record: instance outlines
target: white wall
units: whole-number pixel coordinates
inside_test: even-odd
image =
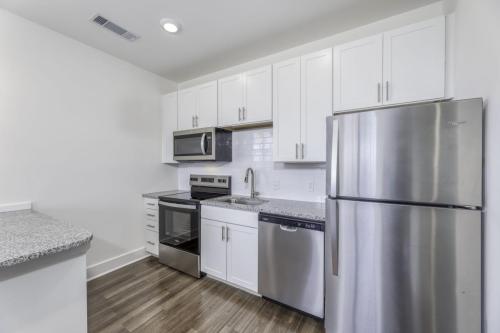
[[[231,162],[180,164],[179,169],[179,186],[183,189],[189,189],[189,174],[204,174],[227,175],[232,176],[232,188],[233,194],[244,195],[250,195],[250,184],[244,184],[245,170],[251,166],[255,172],[255,183],[256,189],[262,197],[279,198],[295,200],[324,202],[325,196],[325,189],[326,179],[325,164],[286,164],[273,162],[272,135],[272,128],[264,128],[260,129],[233,131],[233,158]]]
[[[0,9],[0,203],[32,200],[35,209],[86,228],[95,234],[88,255],[88,266],[143,246],[142,207],[141,193],[177,187],[176,169],[160,163],[160,95],[177,87],[171,82]]]
[[[446,5],[448,10],[455,11],[455,92],[457,98],[484,97],[486,104],[486,118],[485,122],[486,134],[485,164],[486,178],[485,184],[486,208],[484,229],[485,271],[485,332],[490,333],[500,332],[500,212],[500,118],[500,2],[496,0],[447,0]]]
[[[309,53],[332,47],[339,44],[369,36],[406,25],[426,20],[437,16],[444,15],[443,2],[437,2],[430,5],[419,8],[408,12],[383,19],[367,25],[336,34],[329,37],[318,40],[292,48],[264,57],[232,67],[227,68],[195,79],[179,83],[179,88],[186,88],[198,84],[240,73],[247,70],[274,63]]]

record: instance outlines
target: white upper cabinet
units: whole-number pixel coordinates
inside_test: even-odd
[[[334,48],[334,106],[336,111],[364,108],[380,105],[382,104],[382,86],[383,70],[382,65],[383,35],[378,35],[338,46]]]
[[[301,88],[300,75],[300,58],[296,58],[279,63],[273,65],[273,149],[274,161],[297,161],[299,157],[299,153],[301,120],[300,109],[300,92]]]
[[[218,80],[219,106],[219,126],[230,126],[239,122],[242,118],[242,108],[244,104],[244,79],[242,74],[229,77]]]
[[[196,123],[196,127],[201,127],[199,128],[217,126],[217,110],[218,106],[217,95],[217,81],[214,81],[201,85],[197,87],[198,93],[198,102]]]
[[[445,61],[446,57],[445,17],[440,17],[397,29],[378,35],[334,47],[334,111],[341,111],[415,102],[441,99],[445,97]]]
[[[162,127],[161,162],[164,163],[178,163],[173,160],[173,132],[177,130],[177,92],[175,92],[162,96]]]
[[[273,132],[274,161],[287,162],[324,162],[326,158],[326,117],[332,114],[332,49],[327,49],[273,65],[273,111],[274,115]]]
[[[178,129],[181,130],[191,129],[195,127],[196,103],[197,105],[196,96],[196,92],[195,88],[191,88],[187,89],[181,90],[178,93]]]
[[[333,97],[332,86],[333,82],[332,71],[332,49],[328,49],[301,57],[301,153],[302,161],[313,162],[322,162],[326,161],[326,117],[333,114]]]
[[[213,81],[201,85],[186,89],[180,90],[178,93],[178,124],[179,130],[183,130],[197,128],[217,126],[217,81]]]
[[[445,17],[440,17],[430,20],[387,32],[384,35],[384,83],[385,87],[384,104],[406,103],[416,101],[439,99],[445,98]]]
[[[219,80],[219,126],[236,126],[264,122],[272,122],[272,88],[271,84],[272,78],[272,73],[271,66],[264,67]]]
[[[244,93],[245,102],[242,116],[243,118],[242,123],[272,122],[272,66],[267,66],[244,73],[245,84],[244,89],[245,95]]]

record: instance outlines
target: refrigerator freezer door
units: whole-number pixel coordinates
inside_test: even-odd
[[[325,230],[325,294],[326,298],[325,319],[326,331],[330,333],[471,333],[481,332],[481,212],[476,210],[454,209],[329,199],[327,203],[327,222]],[[338,255],[338,276],[333,270]],[[338,238],[334,233],[338,229]],[[334,250],[338,245],[338,254]]]
[[[335,151],[334,142],[338,139],[338,156],[329,158],[328,177],[337,179],[336,184],[337,195],[333,195],[334,189],[330,187],[328,191],[331,197],[358,198],[405,202],[413,202],[460,206],[482,206],[483,119],[482,98],[469,100],[424,104],[337,115],[328,120],[329,144],[328,152]],[[338,121],[338,135],[334,130],[334,121]]]

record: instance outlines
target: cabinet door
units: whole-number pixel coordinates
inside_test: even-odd
[[[274,161],[280,161],[285,162],[298,161],[299,156],[300,132],[300,58],[294,58],[294,59],[275,64],[273,66],[273,145]]]
[[[226,224],[206,219],[202,219],[201,224],[201,267],[202,271],[208,274],[221,279],[226,279]]]
[[[258,229],[229,224],[227,224],[228,231],[227,235],[228,239],[227,246],[227,281],[233,283],[250,290],[257,292],[258,282]]]
[[[197,117],[195,125],[200,128],[207,127],[212,127],[217,126],[217,97],[217,81],[214,81],[198,86],[197,87],[197,112],[195,116]]]
[[[244,105],[244,79],[242,75],[237,75],[225,78],[218,81],[219,103],[219,126],[230,126],[239,124],[242,120],[242,108]]]
[[[333,98],[332,86],[333,82],[332,63],[332,49],[328,49],[301,57],[301,149],[300,156],[303,161],[312,162],[322,162],[326,161],[326,117],[333,114]]]
[[[178,126],[179,130],[185,130],[195,128],[194,117],[196,115],[197,101],[197,94],[195,88],[189,88],[178,92]]]
[[[176,92],[162,96],[162,132],[161,155],[161,163],[178,163],[173,160],[173,132],[177,130],[177,92]]]
[[[383,62],[382,57],[383,53],[382,46],[383,35],[378,35],[338,46],[334,48],[334,107],[335,111],[339,111],[371,107],[375,106],[382,105],[382,71]]]
[[[384,104],[403,103],[444,98],[445,94],[445,17],[440,17],[384,33]]]
[[[268,66],[247,72],[244,76],[245,81],[244,88],[244,97],[245,101],[242,116],[244,123],[271,122],[272,118],[272,66]]]

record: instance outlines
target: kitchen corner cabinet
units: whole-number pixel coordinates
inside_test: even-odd
[[[325,120],[327,116],[332,114],[333,107],[332,94],[332,49],[328,49],[285,61],[273,65],[273,135],[274,141],[273,148],[274,162],[326,162],[326,129]]]
[[[218,89],[219,105],[218,112],[219,126],[226,127],[268,122],[272,122],[272,69],[270,65],[243,73],[218,80]]]
[[[162,127],[161,160],[162,163],[178,163],[173,160],[173,132],[177,130],[177,92],[175,92],[162,96]]]
[[[201,270],[211,276],[256,293],[258,290],[258,214],[253,212],[248,212],[216,207],[202,206],[201,233]]]
[[[217,81],[212,81],[207,83],[186,89],[179,90],[178,95],[178,129],[183,130],[217,126],[217,110],[218,106],[217,95]]]
[[[375,107],[385,105],[401,104],[429,100],[436,100],[445,98],[445,17],[440,17],[389,31],[384,33],[334,47],[334,111],[342,111]]]

